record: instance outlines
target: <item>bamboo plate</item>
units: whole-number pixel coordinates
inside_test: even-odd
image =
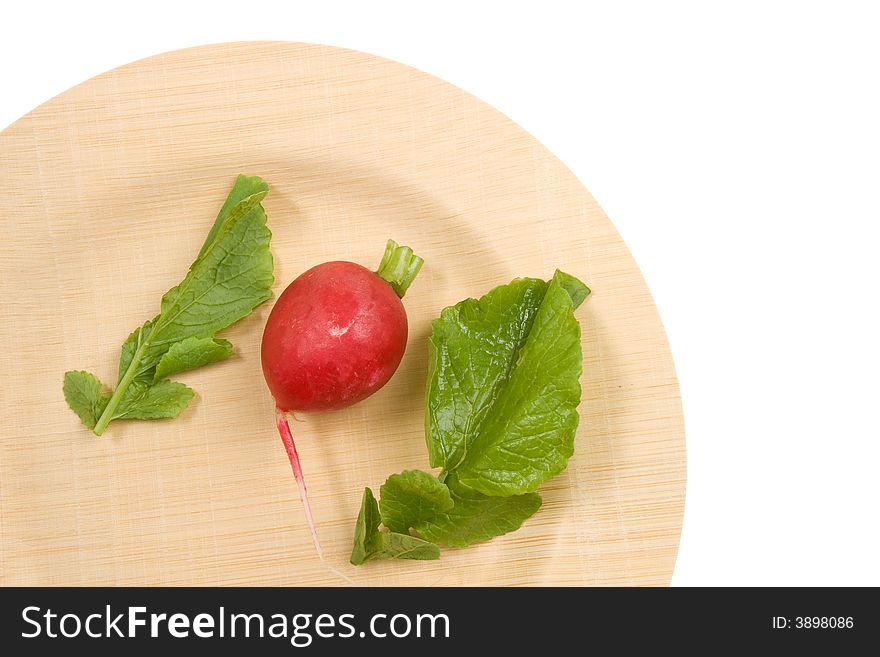
[[[85,368],[112,383],[122,339],[157,310],[161,295],[180,280],[197,252],[237,172],[261,175],[272,185],[265,202],[276,260],[276,296],[300,271],[325,260],[346,258],[375,268],[388,237],[413,246],[428,262],[405,299],[411,324],[408,350],[398,373],[379,394],[343,412],[305,417],[294,426],[322,542],[330,563],[360,585],[664,585],[670,581],[680,535],[685,485],[685,445],[678,388],[662,325],[640,272],[612,225],[586,189],[553,155],[506,117],[459,89],[422,72],[364,53],[293,43],[234,43],[178,51],[133,63],[83,83],[39,107],[0,134],[0,174],[5,223],[0,259],[4,319],[0,322],[3,432],[0,436],[0,584],[13,585],[332,585],[346,583],[316,559],[285,453],[274,429],[272,400],[262,380],[258,341],[272,301],[225,333],[237,349],[233,360],[179,376],[199,394],[177,421],[113,423],[102,439],[92,435],[67,408],[60,389],[64,370]],[[549,277],[556,266],[584,279],[595,293],[576,313],[584,328],[584,393],[575,454],[565,472],[540,488],[545,505],[515,533],[472,548],[444,551],[440,561],[347,563],[361,492],[401,469],[428,467],[422,428],[428,323],[443,307],[519,276]]]

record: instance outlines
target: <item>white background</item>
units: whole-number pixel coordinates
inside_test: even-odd
[[[0,126],[5,126],[50,97],[107,69],[167,50],[229,40],[274,39],[315,42],[363,50],[420,68],[470,91],[517,121],[566,163],[592,192],[617,226],[643,270],[665,322],[681,384],[687,429],[688,481],[684,529],[674,585],[880,585],[880,483],[880,323],[877,310],[880,287],[880,23],[867,2],[654,3],[510,2],[153,2],[6,3],[2,16]],[[4,208],[4,221],[14,221],[14,208]]]

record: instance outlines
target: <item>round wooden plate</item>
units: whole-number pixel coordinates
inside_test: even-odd
[[[408,350],[397,376],[377,395],[345,411],[301,418],[294,426],[322,542],[331,566],[363,585],[663,585],[670,581],[680,535],[685,487],[685,447],[679,392],[663,328],[640,272],[609,220],[582,184],[533,137],[478,99],[425,73],[368,54],[314,45],[263,42],[215,45],[162,54],[103,74],[54,98],[0,133],[0,185],[5,221],[0,247],[2,414],[0,441],[0,584],[11,585],[346,585],[315,556],[290,468],[273,423],[273,403],[260,374],[259,341],[271,301],[224,334],[237,348],[233,360],[178,376],[199,395],[176,421],[115,422],[101,439],[89,433],[67,407],[60,388],[65,369],[86,369],[113,383],[121,343],[131,330],[156,313],[161,295],[184,276],[238,172],[261,175],[272,185],[265,202],[276,260],[276,293],[310,265],[337,258],[376,267],[388,237],[412,246],[428,263],[405,298],[411,324]],[[550,277],[557,266],[585,280],[595,292],[576,313],[582,325],[585,360],[581,425],[568,469],[540,489],[545,505],[517,532],[468,549],[447,550],[434,562],[388,561],[350,567],[348,558],[363,486],[378,487],[391,472],[427,467],[423,415],[428,323],[442,308],[520,276]]]

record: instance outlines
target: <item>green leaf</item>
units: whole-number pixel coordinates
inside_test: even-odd
[[[569,295],[571,297],[573,309],[577,309],[581,304],[591,293],[591,289],[581,281],[575,277],[556,269],[554,276]]]
[[[224,222],[227,220],[234,208],[251,197],[262,194],[261,198],[267,194],[269,190],[268,184],[259,177],[240,174],[222,207],[198,255],[199,258],[207,251]]]
[[[378,531],[380,519],[379,508],[370,488],[365,488],[361,508],[356,525],[354,544],[350,559],[352,565],[359,565],[371,559],[388,559],[393,558],[423,560],[439,559],[439,550],[437,546],[417,537],[393,532],[387,533]]]
[[[163,305],[168,296],[183,286],[192,294],[198,295],[199,291],[191,289],[194,281],[203,280],[215,270],[204,266],[197,266],[202,258],[210,251],[223,254],[225,249],[236,244],[235,240],[254,228],[258,244],[250,246],[258,253],[255,272],[246,272],[257,276],[241,276],[227,281],[224,285],[239,284],[246,286],[253,285],[255,279],[263,278],[262,289],[254,303],[241,317],[248,315],[254,307],[271,296],[271,286],[274,281],[272,272],[274,264],[268,246],[271,234],[265,224],[265,215],[259,203],[268,192],[268,186],[260,177],[239,175],[205,241],[184,282],[163,297]],[[155,375],[154,368],[170,346],[167,334],[164,340],[154,340],[150,337],[153,327],[162,316],[158,315],[131,334],[123,345],[119,368],[119,381],[124,376],[138,347],[145,342],[154,342],[148,352],[142,356],[135,378],[159,379],[164,377]],[[212,332],[201,335],[197,332],[192,335],[206,337],[234,323],[239,317],[218,327]],[[239,234],[228,235],[228,231],[231,224],[239,225]],[[220,243],[217,236],[222,236],[225,241]],[[255,227],[247,222],[256,223]],[[255,284],[261,285],[258,279]]]
[[[118,371],[117,383],[121,381],[128,371],[135,354],[140,346],[148,339],[154,324],[158,316],[146,322],[140,327],[132,332],[125,341],[122,346]],[[143,363],[141,367],[134,377],[135,380],[143,380],[148,381],[153,379],[153,376],[155,364]]]
[[[401,544],[431,559],[437,546],[463,547],[516,530],[541,507],[541,497],[533,491],[543,482],[563,469],[572,453],[581,393],[579,380],[582,369],[580,327],[572,312],[590,293],[589,288],[576,278],[557,270],[550,282],[522,278],[496,288],[478,300],[470,298],[442,311],[440,318],[432,322],[429,352],[426,434],[430,464],[444,469],[439,478],[416,470],[390,476],[381,489],[381,509],[367,488],[358,522],[352,564],[401,550]],[[427,546],[410,546],[410,528],[428,542]],[[384,534],[378,530],[380,519],[394,533]]]
[[[382,522],[390,531],[404,534],[408,534],[410,528],[440,512],[452,510],[453,502],[448,488],[435,477],[423,471],[410,470],[390,476],[380,489],[381,502],[380,513]]]
[[[412,535],[390,532],[388,533],[379,533],[379,545],[377,550],[370,555],[369,559],[386,559],[435,560],[440,558],[439,546]]]
[[[208,247],[195,261],[183,281],[163,296],[160,313],[147,340],[147,348],[142,358],[143,364],[155,365],[172,344],[190,337],[210,337],[249,314],[257,305],[270,298],[273,275],[273,259],[268,247],[271,235],[266,225],[266,216],[259,202],[265,195],[264,191],[246,198],[233,208]]]
[[[453,509],[422,520],[413,527],[425,539],[442,546],[460,548],[517,530],[525,520],[536,512],[541,506],[541,497],[535,493],[503,497],[492,497],[480,494],[460,485],[452,477],[448,482],[454,504]]]
[[[577,407],[581,393],[579,379],[582,368],[579,324],[573,315],[574,300],[584,293],[573,285],[574,278],[558,272],[549,283],[535,279],[519,279],[493,290],[479,300],[469,299],[443,311],[440,318],[432,323],[433,332],[429,342],[429,376],[426,421],[430,465],[443,467],[446,472],[455,471],[460,484],[489,496],[519,495],[535,490],[542,482],[563,470],[573,451],[573,440],[578,421]]]
[[[231,343],[222,339],[189,337],[172,345],[162,357],[156,367],[153,381],[158,381],[171,375],[184,371],[193,369],[225,359],[232,355],[233,351]]]
[[[102,384],[93,374],[83,371],[67,371],[64,376],[63,390],[64,396],[69,406],[78,416],[86,427],[93,430],[98,419],[109,401],[110,395],[104,392]]]
[[[185,409],[194,395],[193,390],[181,383],[163,380],[155,384],[150,384],[139,381],[131,382],[112,419],[138,419],[145,420],[174,418]]]
[[[232,346],[226,340],[218,339],[215,334],[249,314],[255,307],[270,297],[273,281],[273,260],[269,247],[271,235],[261,203],[268,190],[266,183],[257,177],[239,176],[211,228],[199,254],[181,283],[162,296],[159,314],[131,333],[123,344],[120,357],[117,387],[90,428],[99,436],[113,418],[150,419],[173,417],[185,408],[194,393],[185,386],[164,381],[167,376],[224,359],[232,353]]]
[[[505,383],[515,362],[517,351],[527,336],[546,288],[546,282],[536,279],[518,279],[507,285],[497,287],[479,300],[467,299],[442,311],[440,318],[432,321],[432,334],[429,340],[429,353],[426,432],[430,464],[448,471],[454,469],[464,457],[466,447],[476,436],[476,430],[491,410],[498,388]]]
[[[355,565],[362,564],[372,556],[380,546],[379,532],[378,528],[380,521],[379,507],[370,488],[366,487],[363,494],[361,508],[356,523],[354,543],[349,562]]]

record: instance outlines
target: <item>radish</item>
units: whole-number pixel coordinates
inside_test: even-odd
[[[336,261],[320,264],[300,275],[282,293],[269,315],[262,339],[261,355],[264,377],[276,403],[276,424],[296,479],[306,518],[318,555],[323,561],[323,555],[314,525],[298,455],[287,417],[288,412],[326,411],[344,408],[368,397],[387,383],[399,365],[405,350],[408,330],[407,317],[401,299],[424,263],[410,248],[389,240],[378,270],[374,272],[352,262]]]

